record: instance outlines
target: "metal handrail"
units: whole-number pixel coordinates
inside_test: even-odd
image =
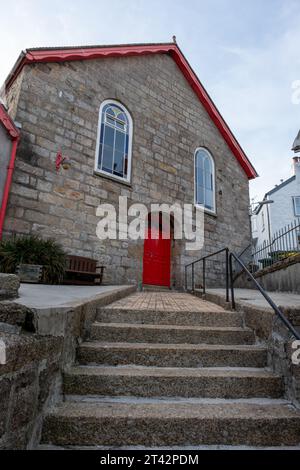
[[[226,274],[226,301],[229,302],[229,249],[230,248],[226,247],[215,252],[202,257],[190,263],[185,266],[185,288],[187,291],[187,268],[192,267],[192,291],[196,290],[195,289],[194,274],[194,267],[196,263],[202,262],[202,270],[203,274],[202,279],[203,286],[202,287],[203,294],[205,294],[206,290],[206,260],[209,258],[219,254],[223,252],[225,252]]]
[[[202,262],[203,276],[203,294],[205,294],[206,288],[205,284],[206,280],[206,259],[207,259],[223,252],[226,252],[226,301],[229,302],[229,278],[230,280],[231,303],[233,311],[235,308],[234,282],[233,273],[233,259],[237,262],[249,277],[280,319],[296,339],[300,340],[300,335],[284,314],[277,306],[259,283],[245,265],[239,256],[230,251],[228,247],[222,249],[198,259],[190,263],[185,266],[185,288],[187,291],[187,268],[191,266],[192,268],[192,291],[194,291],[194,267],[196,263]]]
[[[257,281],[247,268],[240,258],[231,251],[229,254],[229,268],[230,280],[231,298],[232,308],[235,309],[234,283],[233,275],[232,262],[233,257],[236,262],[240,265],[253,282],[257,288],[269,304],[273,309],[277,315],[296,339],[300,340],[300,335],[291,323],[281,311],[273,301],[267,293]]]

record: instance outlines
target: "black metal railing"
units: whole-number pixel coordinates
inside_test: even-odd
[[[231,299],[232,309],[235,309],[234,281],[233,276],[233,259],[236,261],[251,280],[275,312],[276,314],[296,339],[300,340],[300,335],[291,323],[284,314],[277,306],[271,298],[251,273],[240,258],[233,253],[229,251],[229,269],[230,281]]]
[[[248,263],[251,262],[252,250],[252,244],[250,243],[238,254],[238,258],[242,259],[242,261],[244,257],[246,257]],[[235,263],[234,270],[234,282],[240,276],[243,271],[238,263]]]
[[[195,265],[202,262],[202,293],[205,294],[206,290],[206,263],[207,259],[211,258],[220,254],[223,253],[225,254],[225,267],[226,297],[226,301],[229,302],[229,249],[226,247],[215,252],[202,257],[192,262],[185,266],[185,289],[188,290],[188,278],[187,280],[188,273],[188,269],[191,268],[192,286],[191,290],[195,292]]]
[[[252,252],[252,271],[256,271],[272,265],[276,262],[284,259],[292,255],[292,254],[300,252],[300,220],[298,219],[278,231],[273,235],[271,240],[266,241]]]
[[[300,340],[300,335],[284,314],[278,307],[249,270],[239,256],[230,251],[228,247],[222,249],[198,259],[185,266],[185,289],[188,290],[188,281],[187,277],[188,271],[191,268],[192,280],[191,292],[195,292],[195,266],[200,263],[202,263],[202,294],[206,293],[206,264],[207,259],[223,253],[225,254],[225,267],[226,289],[226,301],[229,302],[229,290],[231,294],[231,304],[233,311],[236,307],[234,288],[234,276],[233,261],[240,266],[240,267],[247,275],[274,311],[275,313],[296,339]]]

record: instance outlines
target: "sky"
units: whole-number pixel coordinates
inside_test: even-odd
[[[250,183],[251,198],[259,201],[267,191],[291,175],[292,144],[300,126],[300,0],[81,0],[15,0],[11,2],[0,0],[1,27],[0,32],[0,81],[2,85],[22,49],[33,47],[98,44],[114,44],[148,42],[170,42],[175,34],[180,47],[258,172],[260,177]]]

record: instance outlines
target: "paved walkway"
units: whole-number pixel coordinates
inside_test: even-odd
[[[224,311],[223,308],[213,303],[206,301],[187,293],[167,292],[139,292],[141,293],[136,293],[119,301],[115,302],[109,306],[110,308],[121,309],[140,310],[163,311],[172,311],[217,312]]]
[[[236,288],[234,289],[236,301],[240,301],[257,307],[271,308],[260,292],[258,290],[250,289],[246,289]],[[276,305],[283,307],[300,308],[300,295],[284,292],[267,292]],[[207,293],[217,294],[225,297],[225,288],[220,288],[218,289],[207,289]]]
[[[120,288],[124,288],[127,286],[79,286],[57,285],[29,284],[22,283],[19,292],[19,298],[15,299],[14,302],[24,305],[30,308],[35,308],[42,309],[46,308],[63,307],[71,306],[79,302],[82,302],[86,300],[91,300],[101,294],[112,292]]]

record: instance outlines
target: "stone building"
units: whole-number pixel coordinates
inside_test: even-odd
[[[288,230],[292,224],[299,225],[300,219],[300,130],[291,148],[295,153],[292,162],[292,176],[285,180],[281,180],[281,183],[265,193],[263,200],[256,207],[252,216],[252,235],[255,248],[261,248],[264,243],[269,244],[275,237],[279,235],[279,230],[282,233]],[[295,238],[294,234],[286,241],[285,248],[295,249],[299,250],[300,245],[298,240],[299,234]]]
[[[29,49],[21,54],[5,84],[6,100],[9,116],[21,125],[21,133],[2,235],[35,233],[45,237],[55,237],[69,253],[95,258],[106,266],[105,282],[120,283],[140,283],[147,278],[149,283],[182,287],[185,263],[227,246],[237,252],[242,251],[250,242],[249,199],[249,179],[257,177],[256,172],[176,43],[160,44]],[[165,246],[157,242],[155,248],[142,240],[98,240],[96,229],[99,219],[95,212],[99,204],[108,203],[116,205],[121,195],[128,197],[128,203],[144,203],[149,209],[151,203],[188,204],[205,206],[204,248],[199,251],[187,251],[183,240],[172,240]],[[70,169],[56,171],[55,162],[59,152],[70,159]],[[169,272],[163,280],[159,274],[162,265],[169,264]],[[210,274],[211,282],[217,282],[217,275],[212,267]],[[152,272],[144,273],[147,262]],[[151,258],[151,250],[157,250]]]

